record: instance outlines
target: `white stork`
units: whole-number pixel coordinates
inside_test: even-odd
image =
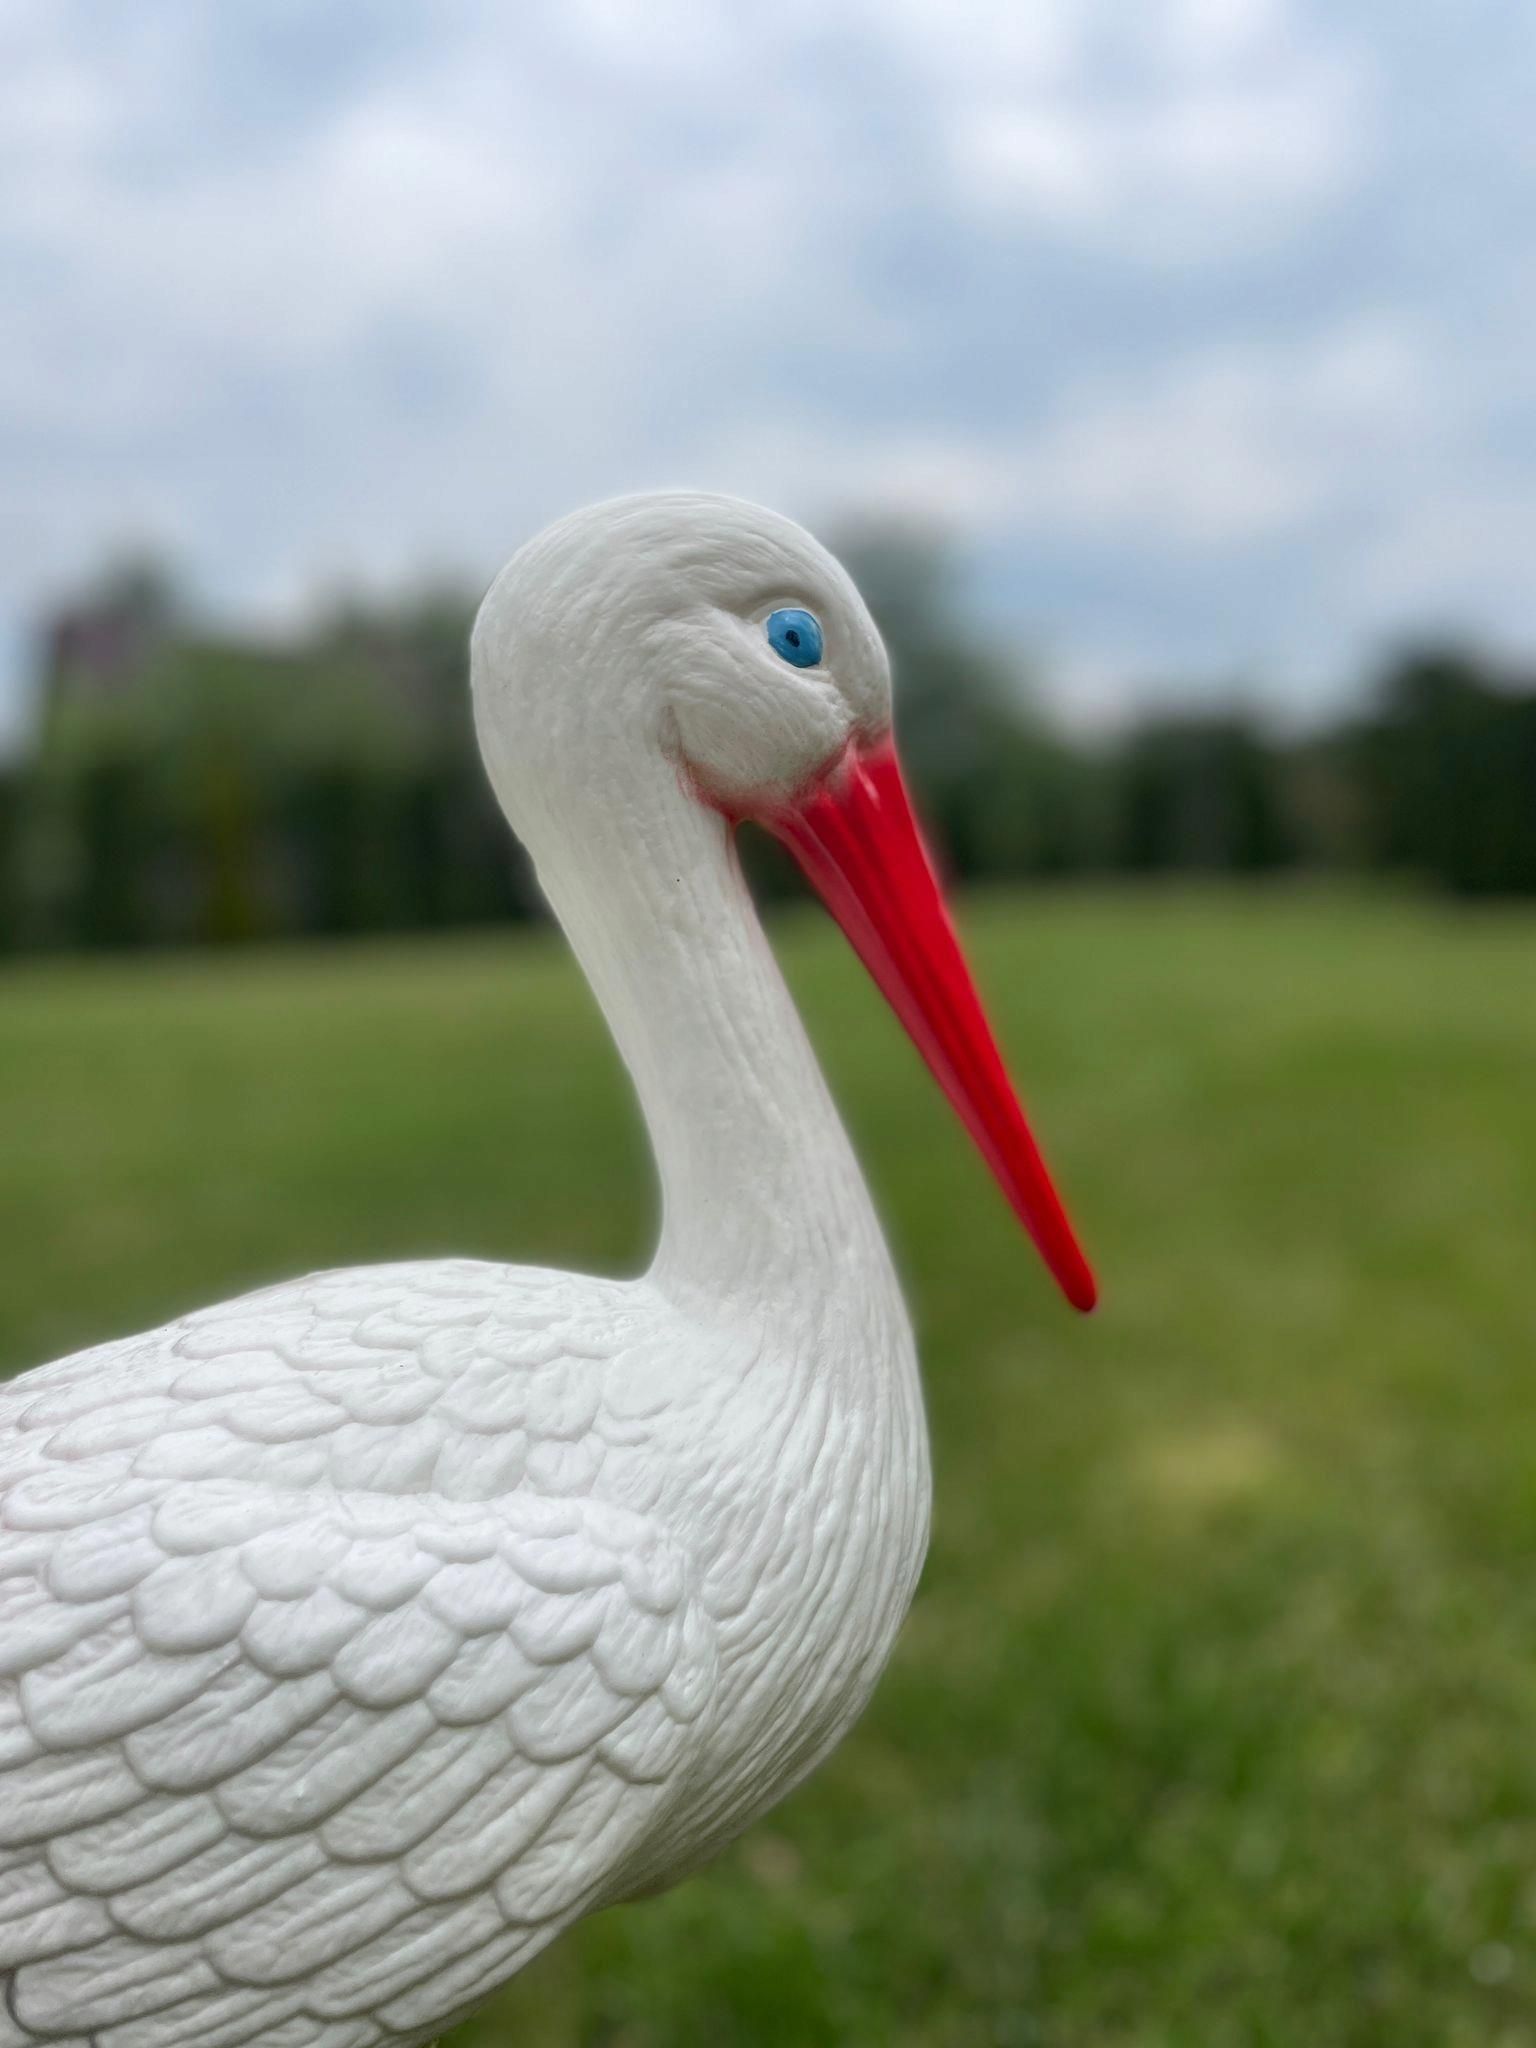
[[[658,1161],[665,1213],[653,1265],[629,1282],[458,1259],[327,1272],[269,1288],[33,1370],[0,1393],[0,2048],[362,2048],[427,2042],[586,1912],[667,1885],[695,1868],[810,1772],[854,1722],[890,1652],[924,1557],[931,1480],[913,1337],[874,1208],[739,874],[731,824],[755,818],[786,840],[917,1041],[1072,1302],[1091,1307],[1094,1284],[1046,1177],[977,1002],[907,804],[893,747],[888,667],[875,627],[841,567],[793,523],[729,498],[664,493],[602,504],[549,528],[509,563],[482,606],[471,647],[475,715],[488,771],[606,1015],[634,1081]]]

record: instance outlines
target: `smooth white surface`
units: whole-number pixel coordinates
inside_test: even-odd
[[[275,1287],[31,1372],[0,1396],[0,2048],[358,2048],[428,2041],[586,1910],[671,1882],[713,1853],[824,1757],[864,1706],[910,1599],[926,1541],[930,1474],[910,1326],[863,1182],[741,881],[725,824],[696,794],[781,791],[890,714],[885,656],[857,595],[827,554],[792,524],[734,501],[677,494],[602,505],[548,530],[509,563],[481,609],[471,667],[485,759],[633,1073],[657,1156],[665,1216],[652,1272],[630,1283],[457,1260],[357,1269]],[[771,653],[759,623],[780,602],[812,608],[827,633],[823,666],[796,672]]]

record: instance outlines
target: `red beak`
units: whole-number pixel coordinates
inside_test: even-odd
[[[893,741],[888,737],[869,748],[853,742],[837,766],[800,797],[754,816],[788,846],[891,1005],[979,1148],[1069,1302],[1082,1312],[1093,1310],[1097,1285],[1051,1181],[990,1029],[909,801]]]

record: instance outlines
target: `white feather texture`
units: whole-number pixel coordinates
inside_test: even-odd
[[[880,642],[841,570],[795,526],[729,500],[671,494],[604,505],[550,530],[511,563],[483,607],[472,657],[477,715],[487,762],[632,1070],[658,1159],[665,1219],[652,1271],[631,1283],[458,1260],[317,1274],[24,1374],[0,1398],[0,2048],[358,2048],[427,2042],[586,1911],[666,1884],[698,1865],[812,1769],[863,1708],[908,1604],[927,1540],[928,1456],[909,1325],[865,1188],[739,877],[724,823],[696,791],[783,787],[890,711]],[[810,679],[773,660],[755,623],[773,602],[813,604],[827,632],[827,662]]]

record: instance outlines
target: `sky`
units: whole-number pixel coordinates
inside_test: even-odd
[[[1536,646],[1536,9],[1519,0],[783,0],[459,0],[317,8],[302,0],[0,0],[0,733],[23,720],[35,619],[117,553],[147,547],[170,558],[205,603],[255,628],[282,630],[342,584],[386,592],[440,573],[482,578],[548,517],[612,491],[682,483],[759,497],[827,532],[869,515],[952,531],[977,625],[1033,649],[1059,705],[1081,720],[1122,717],[1146,701],[1250,691],[1282,717],[1326,714],[1392,639],[1454,629],[1515,654]]]

